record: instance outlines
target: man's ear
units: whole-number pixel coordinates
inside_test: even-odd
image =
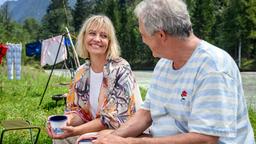
[[[167,37],[166,33],[162,30],[160,30],[159,33],[160,39],[164,41],[168,38]]]

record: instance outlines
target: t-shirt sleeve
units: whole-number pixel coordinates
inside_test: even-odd
[[[200,79],[196,82],[197,84],[196,90],[194,96],[191,101],[191,114],[188,121],[189,132],[195,132],[210,135],[225,137],[236,137],[236,126],[237,128],[236,121],[237,113],[238,95],[236,90],[237,85],[233,78],[229,75],[223,72],[211,72]]]

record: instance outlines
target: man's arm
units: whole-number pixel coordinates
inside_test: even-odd
[[[125,138],[128,140],[124,140],[129,144],[157,144],[155,143],[160,144],[217,144],[219,139],[218,137],[201,134],[192,132],[188,133],[180,134],[177,135],[164,137],[152,138],[144,137],[146,138]]]
[[[207,144],[214,144],[218,143],[218,137],[201,134],[192,132],[171,136],[161,137],[151,138],[147,137],[139,138],[132,138],[138,136],[147,128],[151,125],[152,121],[151,117],[150,112],[146,110],[140,109],[140,110],[136,112],[134,116],[118,129],[116,130],[111,134],[104,135],[104,134],[99,136],[95,142],[95,144],[121,144],[119,143],[128,144],[159,144],[196,144],[200,143]]]
[[[129,120],[119,128],[112,133],[112,134],[117,135],[123,137],[134,137],[138,136],[143,133],[144,129],[145,130],[151,125],[152,121],[150,111],[142,109],[139,109],[131,119]]]
[[[133,137],[124,138],[116,135],[110,134],[98,137],[97,139],[92,142],[95,144],[217,144],[218,142],[218,137],[206,135],[190,132],[191,133],[178,134],[178,135],[162,137],[152,138],[147,137],[141,138],[131,138]]]

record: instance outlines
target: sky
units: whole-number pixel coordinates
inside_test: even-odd
[[[16,1],[14,0],[0,0],[0,5],[1,5],[6,1]]]

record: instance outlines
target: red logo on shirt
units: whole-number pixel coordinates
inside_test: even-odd
[[[181,100],[185,100],[185,97],[187,97],[187,93],[184,89],[181,94],[181,98],[182,96]]]

